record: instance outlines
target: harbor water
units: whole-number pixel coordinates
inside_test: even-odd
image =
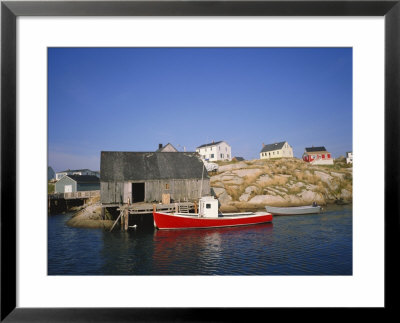
[[[72,228],[66,225],[66,221],[70,218],[69,214],[52,215],[48,217],[48,275],[55,275],[352,275],[352,205],[344,206],[328,206],[322,214],[287,216],[275,216],[272,224],[262,224],[250,226],[216,229],[181,230],[161,231],[151,227],[140,227],[124,232],[117,230],[110,232],[99,229]]]

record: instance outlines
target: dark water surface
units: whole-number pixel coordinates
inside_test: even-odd
[[[322,214],[315,215],[275,216],[272,224],[264,224],[242,227],[218,229],[185,230],[175,231],[159,231],[153,228],[139,228],[126,232],[116,230],[110,233],[99,229],[70,228],[64,223],[70,218],[69,214],[48,216],[48,275],[55,275],[352,275],[352,206],[331,206],[326,208]]]

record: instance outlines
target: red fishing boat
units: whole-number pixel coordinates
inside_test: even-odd
[[[223,214],[218,212],[218,200],[213,197],[210,196],[206,197],[202,197],[199,202],[199,213],[179,213],[153,212],[154,222],[155,227],[160,230],[171,229],[187,229],[210,228],[214,228],[238,226],[251,225],[272,222],[272,214],[265,212],[226,213]]]

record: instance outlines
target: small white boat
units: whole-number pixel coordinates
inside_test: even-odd
[[[292,215],[311,214],[320,213],[322,210],[321,206],[315,205],[308,205],[310,206],[290,207],[277,207],[267,206],[265,207],[267,211],[268,212],[274,215]]]

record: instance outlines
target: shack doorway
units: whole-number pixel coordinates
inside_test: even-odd
[[[140,202],[144,202],[145,198],[145,183],[132,183],[132,202],[135,203]]]

